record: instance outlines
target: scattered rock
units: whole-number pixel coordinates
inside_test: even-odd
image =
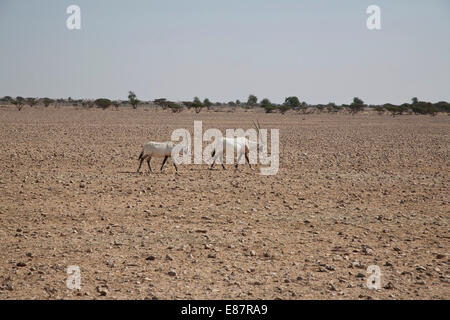
[[[389,289],[394,289],[394,287],[392,283],[393,282],[389,282],[382,288],[386,289],[391,290]]]
[[[174,277],[178,276],[177,275],[176,271],[172,269],[168,271],[168,275]]]
[[[100,295],[101,296],[106,296],[108,293],[108,289],[104,287],[97,286],[96,291],[97,289],[97,291]]]

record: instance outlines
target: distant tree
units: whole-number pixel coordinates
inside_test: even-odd
[[[322,113],[324,110],[326,106],[322,104],[317,104],[315,107],[318,113]]]
[[[292,109],[290,105],[286,104],[282,104],[276,108],[280,111],[281,114],[285,114],[288,111]]]
[[[419,104],[417,103],[419,102],[417,97],[413,97],[411,100],[413,105]]]
[[[188,110],[192,109],[194,107],[194,103],[191,101],[182,101],[182,103],[186,108],[187,106]]]
[[[247,108],[252,108],[257,105],[258,98],[255,95],[251,94],[249,96],[246,104]]]
[[[350,113],[355,114],[363,110],[364,108],[364,101],[357,97],[354,97],[353,102],[349,105]]]
[[[436,107],[436,106],[429,102],[420,101],[416,101],[418,102],[412,104],[411,107],[412,112],[416,114],[421,114],[426,115],[424,114],[429,114],[433,116],[437,114],[438,110]]]
[[[381,115],[383,114],[385,110],[383,106],[375,106],[375,108],[374,108],[376,112],[380,115]]]
[[[132,105],[133,109],[136,109],[138,105],[140,102],[137,98],[136,94],[132,91],[129,91],[128,98],[130,104]]]
[[[445,112],[450,114],[450,104],[448,102],[444,101],[440,101],[434,104],[434,105],[436,109],[440,112]]]
[[[65,104],[65,100],[63,98],[60,98],[56,99],[56,101],[55,106],[59,106]]]
[[[175,103],[171,101],[167,101],[168,108],[169,107],[172,111],[174,113],[178,113],[182,112],[183,108],[184,109],[182,105]]]
[[[41,101],[45,107],[47,107],[51,104],[55,102],[55,100],[47,97],[43,98],[42,97]]]
[[[237,106],[240,106],[241,104],[241,102],[238,98],[235,102],[236,107]]]
[[[340,107],[335,104],[334,102],[331,102],[326,105],[326,108],[329,113],[338,113],[336,112],[340,111]]]
[[[198,97],[194,97],[193,102],[193,106],[194,108],[196,113],[200,113],[202,109],[204,106]]]
[[[1,100],[6,103],[11,103],[13,100],[14,99],[10,96],[4,96]]]
[[[276,111],[277,109],[277,107],[271,103],[269,99],[265,98],[260,102],[261,107],[264,108],[266,113],[271,113]]]
[[[293,96],[285,98],[285,100],[284,105],[288,107],[288,111],[289,109],[298,110],[301,106],[300,102],[298,98],[299,97]]]
[[[203,102],[203,105],[208,109],[206,110],[210,110],[212,105],[212,104],[208,98],[205,98]]]
[[[119,100],[115,100],[110,103],[115,107],[115,109],[117,112],[121,103]]]
[[[166,110],[168,107],[169,106],[167,100],[164,98],[158,98],[160,99],[156,99],[152,102],[155,104],[158,106],[159,106],[164,110]]]
[[[396,105],[388,103],[384,105],[384,109],[389,112],[390,112],[393,117],[394,117],[397,115],[401,115],[409,110],[408,105],[406,104],[400,105]]]
[[[32,107],[38,103],[38,99],[32,97],[28,97],[27,99],[26,97],[26,104],[27,104],[31,107]]]
[[[104,110],[108,108],[111,104],[112,103],[111,100],[104,98],[99,98],[94,101],[94,104],[98,107]]]
[[[17,98],[16,96],[16,99],[11,101],[11,103],[17,107],[18,111],[21,111],[25,102],[25,99],[22,97],[18,96]]]
[[[88,100],[83,100],[81,104],[83,107],[87,108],[91,108],[95,106],[95,102],[93,100],[87,99]]]

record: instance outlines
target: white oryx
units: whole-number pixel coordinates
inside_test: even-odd
[[[143,148],[138,158],[139,162],[139,166],[136,172],[139,172],[143,161],[146,159],[150,171],[153,173],[150,162],[152,157],[164,158],[160,171],[161,172],[168,158],[170,157],[173,164],[176,170],[177,175],[178,173],[178,169],[175,162],[172,158],[172,152],[176,144],[170,141],[164,142],[158,142],[150,141],[143,145]],[[187,151],[189,147],[187,146],[180,146],[184,152],[188,152]]]
[[[234,152],[235,149],[237,153],[237,160],[235,164],[235,170],[238,170],[238,165],[243,155],[244,155],[246,159],[251,170],[255,170],[251,166],[248,155],[251,149],[257,150],[261,152],[264,148],[260,134],[260,125],[258,120],[256,124],[253,120],[253,123],[257,131],[259,138],[259,145],[256,141],[251,141],[245,137],[236,137],[228,138],[220,137],[217,141],[217,143],[211,155],[213,157],[213,161],[209,169],[212,170],[216,161],[218,157],[220,157],[222,166],[225,171],[226,169],[224,165],[223,153],[227,148],[231,148]],[[221,150],[217,146],[221,145],[219,144],[223,144]]]

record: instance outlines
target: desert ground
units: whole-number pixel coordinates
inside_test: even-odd
[[[12,106],[0,106],[0,115],[0,299],[450,299],[449,242],[450,116],[442,114],[435,116],[406,115],[395,117],[364,112],[353,116],[348,114],[266,114],[259,110],[228,112],[203,111],[198,114],[188,111],[175,114],[170,111],[122,108],[118,111],[67,107],[26,107],[20,112]],[[136,173],[141,145],[150,140],[168,140],[175,128],[193,129],[193,120],[203,120],[203,129],[250,128],[256,118],[263,128],[278,128],[280,132],[280,169],[277,175],[263,176],[243,165],[236,173],[230,164],[225,171],[218,164],[213,171],[206,165],[179,165],[180,176],[175,175],[175,168],[168,162],[163,173],[157,172],[163,159],[152,159],[152,165],[156,173],[150,174],[145,163],[141,174]],[[69,290],[66,285],[67,267],[77,265],[81,271],[81,289]],[[371,291],[366,285],[369,265],[379,266],[381,273],[381,289]]]

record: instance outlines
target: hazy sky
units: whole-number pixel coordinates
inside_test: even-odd
[[[354,96],[360,96],[366,103],[405,102],[414,96],[429,101],[450,100],[450,0],[415,1],[407,0],[384,1],[378,0],[307,1],[293,0],[141,0],[114,1],[110,0],[0,0],[0,95],[21,96],[125,99],[129,90],[134,90],[140,99],[147,100],[163,97],[173,100],[191,100],[194,96],[207,97],[212,101],[246,100],[250,93],[282,103],[286,96],[295,95],[302,101],[313,103],[349,103]],[[381,30],[371,31],[366,28],[366,9],[371,3],[381,7]],[[71,3],[81,7],[81,30],[67,30],[66,25],[66,9]]]

